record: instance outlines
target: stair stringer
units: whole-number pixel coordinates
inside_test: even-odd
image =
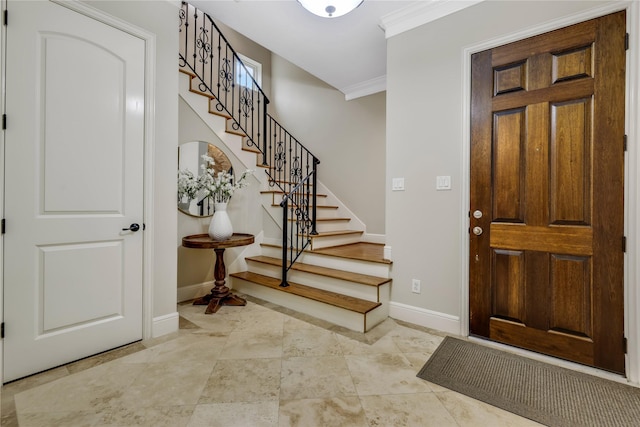
[[[238,135],[232,134],[226,131],[227,119],[221,116],[215,114],[209,113],[209,98],[193,92],[189,91],[191,77],[184,73],[180,73],[179,95],[193,111],[218,137],[224,144],[236,157],[242,164],[243,168],[255,170],[254,176],[258,179],[262,186],[266,185],[267,180],[266,173],[258,173],[257,160],[257,155],[253,152],[242,149],[244,142],[242,137]]]

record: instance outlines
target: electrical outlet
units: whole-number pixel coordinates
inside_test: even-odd
[[[421,292],[421,281],[417,279],[412,279],[412,292],[415,293],[420,294]]]

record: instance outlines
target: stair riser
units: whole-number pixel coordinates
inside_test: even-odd
[[[319,237],[321,236],[312,237],[311,249],[320,249],[330,247],[350,244],[359,242],[361,237],[361,233],[355,233],[351,234],[337,235]]]
[[[316,214],[318,219],[333,219],[339,217],[337,209],[329,208],[322,208],[320,207],[316,209]],[[279,218],[282,217],[282,208],[279,206],[274,206],[266,201],[272,199],[271,195],[263,195],[265,201],[264,205],[270,210],[271,215],[276,216]],[[342,220],[343,226],[339,229],[347,228],[343,225],[349,223]],[[321,200],[318,206],[321,206]]]
[[[329,232],[338,231],[349,229],[349,221],[341,220],[337,220],[333,221],[316,221],[316,230],[321,233],[325,232]]]
[[[284,292],[279,291],[237,278],[231,277],[230,282],[234,291],[247,294],[264,300],[332,323],[357,332],[366,332],[388,317],[388,307],[381,306],[364,315],[327,304]]]
[[[320,233],[348,230],[348,221],[340,220],[336,220],[334,221],[316,221],[316,231]],[[289,227],[296,227],[297,225],[295,221],[289,221]]]
[[[279,209],[279,205],[282,200],[282,193],[265,193],[265,196],[270,198],[271,202],[271,205],[277,205],[272,207]],[[326,205],[327,201],[327,197],[322,195],[317,195],[317,202],[318,206]],[[278,187],[270,187],[267,182],[266,191],[273,191]]]
[[[379,302],[378,287],[370,286],[305,272],[298,271],[291,269],[288,274],[287,279],[292,282],[299,283],[309,286],[338,293],[349,296],[374,302]],[[280,267],[259,262],[253,262],[247,259],[249,271],[260,274],[276,278],[281,278],[281,271]]]
[[[389,264],[385,264],[349,259],[330,256],[308,252],[304,252],[297,260],[306,264],[314,265],[346,271],[386,278],[390,278]],[[262,246],[261,251],[262,255],[277,258],[281,258],[282,254],[282,249],[276,246]]]

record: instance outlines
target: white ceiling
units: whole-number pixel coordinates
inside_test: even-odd
[[[394,25],[398,29],[391,31],[395,34],[423,23],[478,1],[428,0],[413,1],[393,0],[365,0],[358,8],[346,15],[336,18],[322,18],[309,13],[295,0],[188,0],[191,4],[209,14],[216,20],[223,23],[339,90],[349,99],[385,90],[386,86],[386,40],[384,26],[389,37],[389,26]],[[429,19],[415,22],[417,16],[424,14],[427,6]],[[403,28],[401,22],[414,21]]]

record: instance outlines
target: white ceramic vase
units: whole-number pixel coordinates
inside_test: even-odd
[[[216,241],[223,241],[229,239],[233,234],[233,227],[227,212],[227,204],[225,201],[220,203],[214,203],[214,213],[209,226],[208,233],[211,238]]]

